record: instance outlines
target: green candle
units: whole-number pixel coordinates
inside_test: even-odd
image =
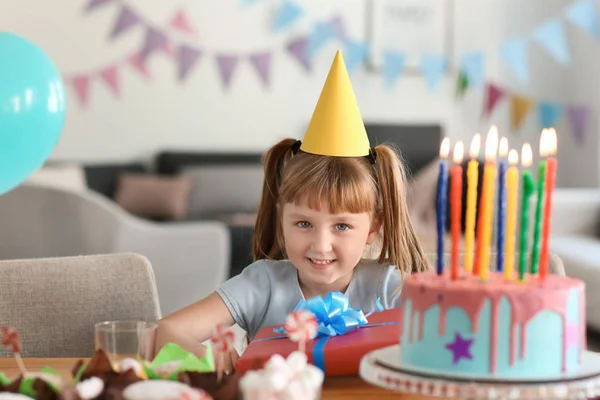
[[[528,243],[529,208],[530,199],[535,189],[535,184],[529,171],[523,171],[522,186],[523,193],[522,198],[520,222],[520,232],[519,239],[520,237],[519,258],[519,279],[523,281],[526,271],[527,260],[526,255]]]
[[[540,239],[542,220],[542,213],[545,183],[546,167],[546,163],[545,159],[540,162],[539,167],[537,191],[537,200],[535,218],[533,243],[531,263],[531,271],[532,275],[538,274],[540,250]]]

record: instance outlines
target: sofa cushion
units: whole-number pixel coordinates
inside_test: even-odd
[[[238,165],[211,165],[186,168],[182,174],[191,178],[192,184],[192,189],[188,211],[189,215],[196,217],[209,217],[216,214],[254,212],[258,209],[261,196],[264,176],[263,167],[259,164],[242,164]]]
[[[121,164],[117,163],[111,163],[109,164],[99,164],[87,165],[84,167],[86,178],[88,188],[100,193],[109,198],[114,200],[115,192],[117,187],[120,174],[125,172],[142,173],[146,173],[150,171],[141,163],[125,163]]]
[[[142,217],[173,220],[181,220],[187,217],[188,206],[191,183],[188,177],[182,176],[158,176],[147,174],[124,173],[119,176],[118,184],[115,196],[115,201],[123,208],[131,213]]]

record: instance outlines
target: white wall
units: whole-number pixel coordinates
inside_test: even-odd
[[[261,151],[283,136],[301,137],[315,105],[338,42],[327,45],[319,54],[312,73],[306,73],[283,48],[290,35],[306,31],[306,20],[325,19],[342,10],[350,36],[360,37],[365,35],[365,0],[302,0],[308,16],[289,32],[273,36],[268,26],[276,0],[259,0],[252,7],[242,8],[239,0],[181,0],[174,2],[159,0],[127,0],[130,4],[150,21],[162,26],[180,6],[185,9],[199,30],[198,43],[205,47],[205,55],[184,85],[178,83],[174,62],[161,55],[153,56],[150,65],[152,80],[148,84],[132,69],[124,68],[121,77],[122,98],[117,99],[98,81],[90,87],[90,106],[85,110],[76,102],[71,90],[65,131],[51,159],[95,162],[143,159],[162,149]],[[488,66],[486,76],[505,86],[536,98],[586,102],[598,106],[598,85],[594,84],[600,49],[600,45],[570,25],[567,30],[573,62],[568,68],[560,67],[539,47],[531,46],[530,83],[519,86],[497,54],[500,43],[511,34],[527,34],[547,17],[560,15],[569,0],[455,0],[455,53],[471,50],[486,49]],[[84,0],[3,0],[0,9],[0,26],[34,40],[45,49],[65,73],[94,70],[127,55],[142,43],[144,31],[138,27],[113,42],[106,39],[118,10],[118,6],[109,4],[90,14],[83,14]],[[386,89],[380,76],[361,70],[352,75],[355,91],[365,120],[393,122],[437,122],[445,125],[451,138],[469,141],[475,131],[486,132],[491,123],[498,124],[501,135],[508,135],[512,146],[519,148],[524,141],[530,141],[536,150],[539,132],[536,113],[530,115],[520,133],[509,133],[509,110],[507,100],[499,106],[488,121],[480,119],[483,93],[470,92],[460,103],[454,99],[455,82],[454,74],[443,82],[437,94],[428,94],[423,77],[412,75],[402,78],[393,90]],[[599,183],[597,117],[595,113],[586,148],[576,147],[566,122],[559,124],[559,186],[593,186]],[[274,54],[271,88],[264,89],[248,62],[239,63],[230,90],[223,90],[213,54],[218,50],[249,52],[265,47],[279,49]]]

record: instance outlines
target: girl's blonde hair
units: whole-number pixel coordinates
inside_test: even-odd
[[[425,270],[429,267],[410,220],[407,204],[406,181],[404,166],[395,150],[387,145],[379,145],[374,148],[375,165],[366,157],[333,157],[311,154],[293,150],[296,139],[284,139],[269,149],[264,156],[264,184],[253,237],[253,259],[282,259],[286,257],[278,207],[288,203],[300,203],[306,200],[311,208],[318,210],[324,201],[328,204],[332,213],[348,212],[353,213],[369,212],[382,221],[381,250],[377,259],[379,263],[388,263],[396,266],[403,272],[417,272]]]

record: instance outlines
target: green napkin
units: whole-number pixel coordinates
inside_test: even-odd
[[[37,395],[33,388],[33,384],[36,378],[37,377],[23,377],[21,384],[19,388],[19,392],[24,395],[34,398],[38,396]],[[59,373],[50,367],[44,367],[40,372],[60,377]],[[60,393],[60,388],[58,388],[48,381],[44,380],[56,393]]]
[[[0,385],[5,387],[6,386],[12,381],[2,372],[0,372]]]
[[[164,346],[156,356],[150,365],[143,364],[144,369],[149,379],[165,379],[155,370],[159,367],[169,362],[180,361],[182,362],[177,369],[166,378],[175,381],[179,372],[186,371],[191,371],[203,373],[215,371],[214,359],[211,346],[207,346],[207,351],[204,357],[200,358],[182,348],[178,344],[170,343]]]

